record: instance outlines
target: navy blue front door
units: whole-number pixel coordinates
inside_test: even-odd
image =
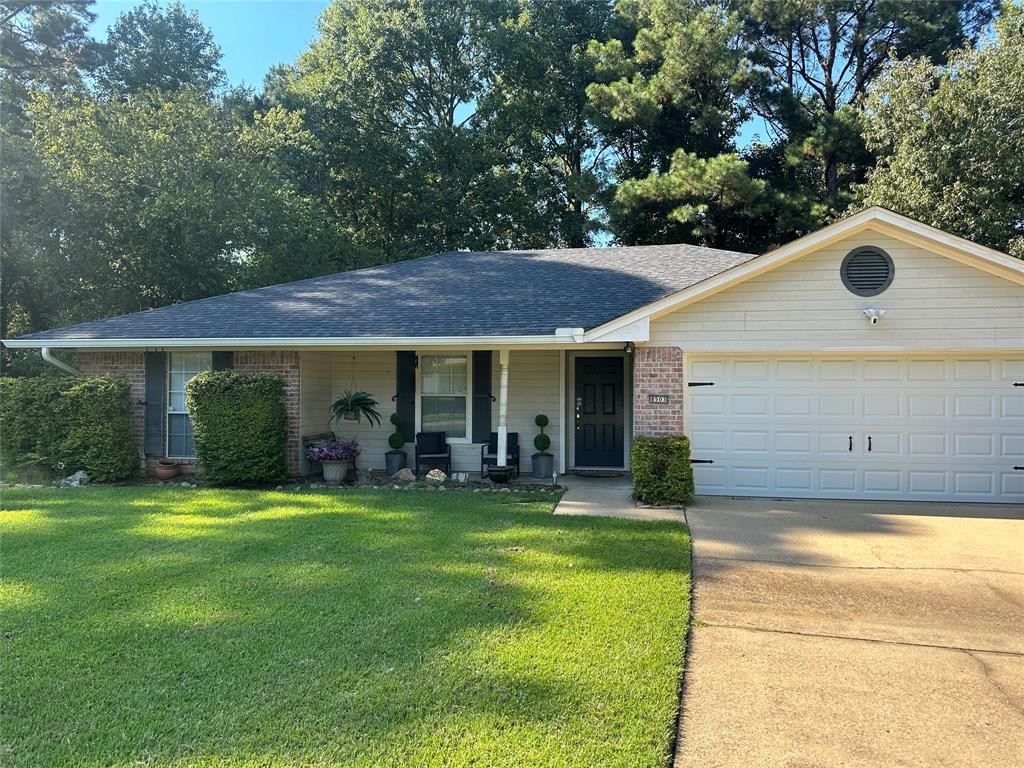
[[[575,363],[575,465],[582,467],[622,467],[624,460],[624,408],[623,357],[577,357]]]

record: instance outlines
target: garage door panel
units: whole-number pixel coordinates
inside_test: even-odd
[[[1024,472],[1012,470],[1013,465],[1024,465],[1024,387],[1013,389],[1013,382],[1024,380],[1024,358],[922,357],[894,358],[724,358],[691,362],[687,374],[690,380],[713,381],[713,387],[688,391],[687,416],[695,458],[714,461],[694,466],[698,493],[819,497],[824,498],[917,499],[1024,502]],[[719,379],[705,374],[716,370],[724,374]]]

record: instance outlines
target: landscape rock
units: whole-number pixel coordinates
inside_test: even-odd
[[[426,475],[426,480],[431,483],[438,484],[444,483],[448,476],[442,471],[436,468],[432,468]]]
[[[368,468],[361,468],[356,470],[356,480],[359,482],[367,482],[371,480],[371,470]]]
[[[83,470],[80,470],[67,477],[59,481],[58,484],[61,487],[79,487],[88,483],[89,477],[87,473]]]
[[[412,470],[406,467],[392,475],[392,479],[403,481],[415,481],[415,475]]]
[[[465,472],[453,472],[450,477],[453,482],[460,484],[464,484],[468,482],[469,478],[469,474]]]

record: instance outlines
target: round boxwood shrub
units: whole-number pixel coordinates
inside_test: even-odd
[[[0,458],[7,473],[31,465],[62,474],[85,470],[93,481],[119,481],[137,477],[141,468],[141,456],[134,427],[129,382],[123,378],[69,377],[33,377],[0,379]]]
[[[402,452],[405,445],[405,437],[401,430],[402,418],[396,411],[389,418],[391,424],[395,427],[395,431],[390,434],[388,438],[388,443],[391,449],[396,452]]]
[[[285,381],[281,375],[272,373],[241,374],[230,370],[203,372],[193,378],[186,384],[186,405],[191,415],[198,468],[205,479],[223,483],[269,483],[281,481],[287,477],[287,417],[284,404]]]
[[[684,436],[652,437],[637,436],[633,438],[631,449],[631,465],[634,497],[641,501],[652,504],[684,504],[694,493],[694,481],[690,458],[690,440]]]
[[[536,435],[533,442],[536,449],[539,454],[546,454],[551,445],[551,440],[549,436],[544,433],[544,428],[548,426],[549,420],[545,414],[540,414],[535,417],[535,425],[541,429],[540,433]]]

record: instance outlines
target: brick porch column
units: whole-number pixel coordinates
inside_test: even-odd
[[[145,370],[144,353],[140,351],[106,351],[78,350],[77,367],[85,375],[128,379],[131,389],[130,393],[133,427],[141,461],[144,442],[145,398]]]
[[[643,347],[637,346],[634,351],[634,416],[635,434],[642,436],[670,436],[683,434],[684,360],[683,350],[677,347]],[[651,395],[667,396],[669,402],[660,404],[651,404]]]

